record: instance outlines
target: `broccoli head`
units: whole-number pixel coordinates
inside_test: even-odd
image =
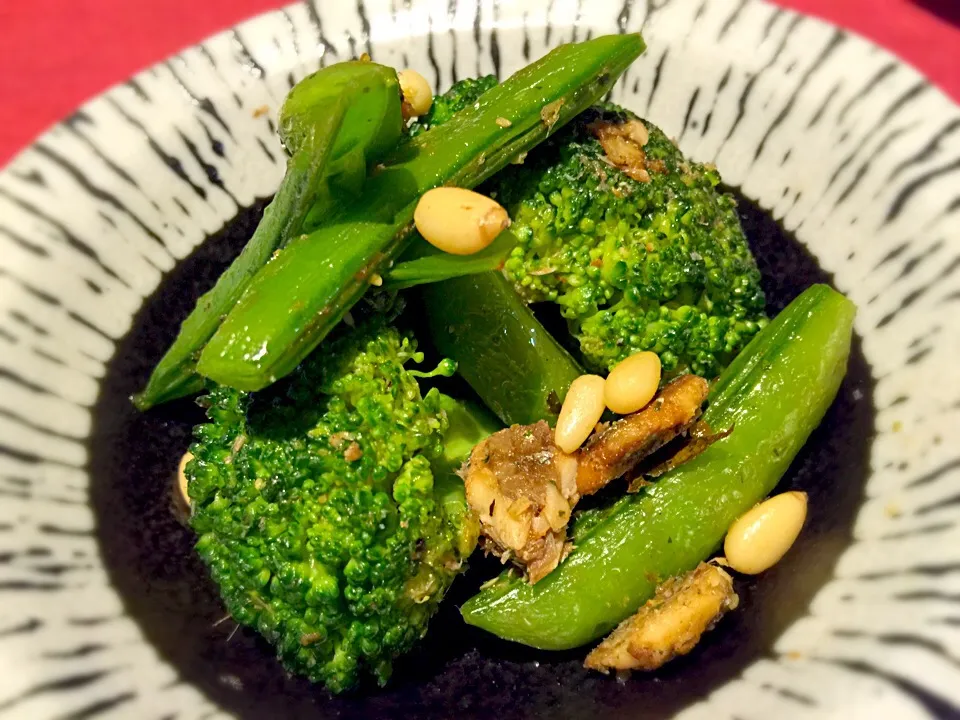
[[[527,156],[523,164],[506,167],[482,189],[509,209],[518,243],[503,270],[527,302],[556,302],[578,343],[586,365],[605,371],[630,354],[646,349],[659,353],[666,378],[687,371],[708,377],[716,376],[766,322],[760,275],[739,223],[734,198],[717,190],[720,179],[715,167],[688,161],[664,133],[616,106],[606,105],[588,110]]]
[[[285,667],[337,692],[354,686],[363,672],[371,672],[382,685],[390,676],[392,661],[423,636],[440,600],[476,544],[478,527],[466,508],[462,482],[448,471],[453,461],[443,443],[453,435],[460,445],[479,441],[491,428],[474,422],[466,409],[434,388],[422,394],[416,378],[431,374],[412,371],[404,365],[423,360],[413,340],[376,318],[322,347],[287,380],[255,395],[219,386],[203,399],[209,422],[196,427],[187,472],[192,509],[191,524],[198,535],[197,549],[218,586],[228,611],[237,622],[256,629],[274,645]],[[437,371],[447,374],[454,370],[446,360]]]

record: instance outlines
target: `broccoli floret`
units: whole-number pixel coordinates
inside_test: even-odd
[[[192,507],[191,525],[199,537],[196,548],[218,586],[229,614],[239,623],[256,629],[275,646],[285,667],[337,692],[354,686],[367,670],[383,685],[391,673],[392,661],[423,636],[440,600],[476,545],[478,527],[466,509],[463,484],[448,471],[453,461],[443,443],[450,434],[476,443],[490,431],[489,424],[477,423],[468,409],[432,388],[422,395],[415,373],[404,364],[423,360],[413,340],[375,317],[311,355],[289,379],[255,395],[219,386],[204,398],[209,422],[194,428],[193,459],[186,467]],[[443,362],[439,371],[449,375],[451,363]]]
[[[440,125],[448,121],[453,115],[478,99],[485,92],[497,84],[496,76],[489,75],[478,78],[470,78],[458,81],[446,92],[435,96],[431,108],[428,113],[412,122],[408,128],[408,132],[411,137],[416,136],[434,126]]]
[[[556,302],[578,343],[587,366],[606,371],[626,356],[645,349],[659,353],[666,378],[687,371],[708,377],[716,376],[766,322],[760,275],[739,223],[734,198],[717,190],[721,178],[713,166],[688,161],[660,129],[644,121],[649,136],[639,155],[641,166],[627,175],[621,157],[610,158],[597,138],[602,127],[617,127],[635,116],[611,104],[589,110],[527,156],[523,164],[507,167],[482,189],[509,209],[518,243],[503,270],[527,302]]]

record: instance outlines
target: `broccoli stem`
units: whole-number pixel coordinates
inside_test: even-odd
[[[574,528],[575,551],[553,572],[535,586],[504,577],[469,600],[461,609],[466,622],[513,641],[540,648],[558,650],[576,647],[602,636],[652,596],[659,581],[690,570],[716,550],[733,521],[771,491],[832,403],[845,372],[850,348],[855,307],[847,298],[821,284],[807,289],[757,335],[725,371],[713,389],[704,420],[717,429],[735,426],[734,432],[689,463],[678,468],[638,494],[625,498],[599,519],[584,515],[590,528]]]
[[[497,271],[458,278],[424,286],[421,290],[431,336],[440,353],[457,361],[459,372],[483,400],[507,425],[533,423],[543,419],[555,422],[570,383],[584,371],[542,326],[505,278]]]
[[[449,427],[444,436],[444,442],[441,454],[431,462],[436,474],[455,474],[477,444],[493,433],[501,429],[501,425],[485,408],[475,403],[457,400],[444,395],[442,399],[442,406],[447,416]],[[462,490],[463,482],[458,479],[458,483]]]
[[[639,34],[600,37],[586,42],[561,46],[482,95],[475,105],[455,115],[450,121],[407,141],[368,178],[363,191],[335,225],[325,225],[311,235],[294,240],[262,269],[202,352],[198,365],[198,372],[222,384],[249,390],[261,389],[290,372],[318,344],[405,247],[418,196],[438,185],[473,187],[543,140],[547,135],[604,95],[623,71],[646,48]]]
[[[456,547],[462,557],[468,557],[476,547],[479,535],[479,522],[467,503],[464,483],[458,473],[473,447],[501,428],[500,424],[483,408],[475,404],[456,400],[443,395],[442,402],[450,426],[444,436],[442,453],[431,461],[434,476],[435,490],[440,505],[451,522],[452,526],[457,529]]]
[[[398,83],[393,69],[367,62],[345,62],[325,68],[299,82],[289,94],[280,113],[280,136],[291,155],[283,181],[254,233],[240,255],[221,276],[212,290],[203,295],[181,326],[178,336],[154,369],[144,390],[132,397],[139,410],[202,390],[205,380],[196,374],[196,357],[242,295],[257,272],[266,264],[274,252],[303,230],[307,214],[325,216],[335,208],[334,188],[350,185],[355,190],[358,163],[363,177],[366,164],[397,144],[402,127]]]

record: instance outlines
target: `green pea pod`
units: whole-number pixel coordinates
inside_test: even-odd
[[[456,361],[459,372],[483,400],[505,424],[528,424],[544,419],[554,424],[563,399],[571,382],[584,371],[543,327],[500,272],[487,272],[423,286],[421,292],[430,334],[440,353]]]
[[[311,147],[315,141],[318,117],[322,117],[333,103],[346,99],[343,126],[337,134],[332,155],[331,174],[337,172],[340,161],[359,149],[368,162],[384,155],[395,148],[402,131],[401,96],[396,71],[392,68],[367,61],[346,61],[326,67],[308,76],[296,84],[288,94],[280,111],[278,132],[284,145],[292,155],[302,148]]]
[[[704,418],[713,428],[735,427],[731,435],[713,445],[700,456],[663,476],[657,483],[621,500],[607,511],[584,513],[573,528],[575,549],[559,567],[534,586],[504,575],[465,603],[461,609],[465,621],[501,637],[538,648],[558,650],[580,646],[602,636],[652,596],[659,581],[689,571],[717,549],[732,521],[770,493],[833,401],[845,372],[851,342],[855,305],[827,286],[817,284],[804,292],[759,333],[726,370],[712,390]]]
[[[399,290],[459,277],[492,271],[501,267],[518,241],[515,235],[509,231],[503,231],[489,246],[478,252],[467,256],[455,255],[438,250],[424,241],[412,243],[398,261],[387,273],[384,279],[386,289]]]
[[[621,35],[561,46],[480,96],[479,100],[444,124],[423,133],[401,146],[392,158],[386,158],[366,182],[364,190],[334,223],[326,224],[311,235],[295,239],[262,269],[202,352],[198,365],[199,372],[219,383],[247,390],[258,390],[290,372],[319,343],[403,249],[411,233],[413,213],[419,196],[440,184],[472,188],[542,141],[547,135],[607,93],[624,69],[645,49],[640,35]]]
[[[362,182],[366,164],[396,146],[402,130],[399,87],[394,69],[368,62],[351,61],[332,65],[305,78],[291,90],[281,110],[279,132],[290,157],[284,178],[255,232],[240,255],[221,276],[212,290],[203,295],[181,326],[179,334],[152,373],[144,390],[133,397],[134,404],[141,410],[201,390],[205,380],[196,374],[196,357],[255,276],[275,251],[301,231],[308,213],[329,216],[336,205],[331,186],[357,191],[357,174]]]

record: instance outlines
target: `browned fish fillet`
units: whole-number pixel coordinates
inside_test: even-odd
[[[505,560],[512,560],[526,567],[530,582],[534,583],[556,567],[565,552],[566,527],[573,507],[579,498],[576,489],[576,460],[555,446],[551,428],[544,421],[528,426],[516,425],[493,434],[475,447],[462,473],[468,502],[479,518],[485,547]]]
[[[703,633],[713,628],[724,613],[737,607],[739,600],[733,589],[732,579],[724,570],[711,564],[701,563],[698,567],[684,575],[668,580],[659,586],[655,595],[634,615],[625,620],[587,656],[584,666],[601,672],[633,670],[655,670],[676,656],[687,654],[696,645]]]
[[[645,408],[614,423],[594,435],[581,450],[567,455],[554,444],[554,431],[544,422],[524,426],[516,425],[493,434],[474,448],[462,471],[468,503],[479,519],[485,549],[526,569],[529,582],[535,583],[555,568],[569,550],[565,531],[574,507],[582,495],[592,493],[632,468],[646,456],[687,429],[697,418],[707,391],[707,381],[695,376],[684,376],[670,383]]]
[[[684,375],[672,381],[643,409],[612,423],[600,432],[592,436],[580,450],[578,459],[577,488],[581,496],[594,493],[635,466],[639,461],[688,429],[699,418],[701,406],[708,395],[709,385],[705,379],[692,375]]]

